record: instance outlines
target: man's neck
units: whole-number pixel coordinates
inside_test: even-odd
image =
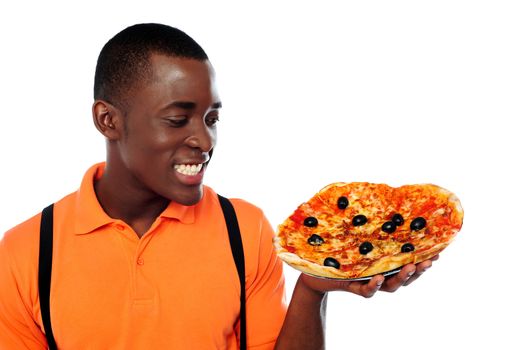
[[[138,189],[129,184],[122,181],[122,176],[115,176],[114,169],[106,167],[103,176],[94,182],[94,187],[97,198],[104,211],[112,218],[119,219],[123,221],[133,228],[139,237],[145,234],[159,215],[166,209],[169,203],[168,199],[156,195],[156,194]]]

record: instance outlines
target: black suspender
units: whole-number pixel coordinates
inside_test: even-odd
[[[240,299],[240,350],[246,350],[246,306],[245,295],[246,297],[245,288],[245,268],[244,253],[240,231],[235,211],[230,201],[226,198],[219,195],[218,196],[226,222],[230,244],[239,277],[241,290]]]
[[[50,315],[50,292],[52,265],[53,237],[53,204],[51,204],[42,211],[40,230],[39,255],[39,266],[38,277],[39,297],[42,320],[46,334],[47,343],[50,350],[55,350],[57,349],[52,330]]]
[[[50,293],[52,262],[53,238],[53,203],[42,211],[40,231],[39,258],[39,273],[38,278],[39,294],[41,314],[49,349],[54,350],[58,349],[53,335],[50,314]],[[219,200],[225,219],[229,237],[230,246],[239,276],[241,290],[240,299],[240,350],[246,350],[246,334],[245,267],[244,254],[241,236],[235,211],[230,201],[226,198],[218,195]]]

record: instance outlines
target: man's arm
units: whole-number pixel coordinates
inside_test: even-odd
[[[47,348],[46,341],[44,335],[34,320],[31,312],[32,308],[26,303],[27,297],[23,298],[21,291],[28,291],[22,285],[25,281],[20,276],[21,272],[20,267],[16,265],[14,259],[9,256],[9,252],[4,238],[0,243],[0,349],[17,349],[41,350]]]
[[[330,291],[346,291],[369,298],[373,296],[379,289],[388,292],[393,292],[403,285],[408,285],[418,278],[431,266],[432,262],[428,260],[416,265],[411,264],[407,265],[397,274],[386,279],[381,275],[376,276],[367,283],[336,281],[316,278],[301,274],[296,284],[283,326],[278,338],[275,349],[280,350],[298,349],[319,350],[325,348],[325,329],[327,294]],[[436,260],[438,256],[431,260]]]

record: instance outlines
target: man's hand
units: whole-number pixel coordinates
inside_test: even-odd
[[[318,294],[323,294],[330,291],[347,291],[367,298],[371,297],[379,290],[390,292],[394,292],[402,286],[406,286],[412,283],[423,274],[426,270],[432,266],[432,262],[438,260],[438,255],[430,259],[416,265],[412,264],[405,265],[400,272],[392,276],[386,278],[381,275],[377,275],[367,282],[358,281],[352,282],[317,278],[302,274],[300,278],[302,285]]]

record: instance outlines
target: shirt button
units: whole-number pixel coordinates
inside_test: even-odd
[[[116,229],[120,231],[124,231],[125,227],[122,225],[118,225],[120,224],[116,225]]]
[[[140,257],[139,259],[138,257],[137,264],[140,265],[144,265],[144,259]]]

